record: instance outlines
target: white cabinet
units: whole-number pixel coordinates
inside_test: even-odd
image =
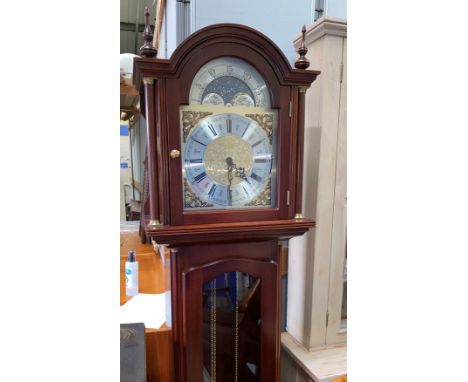
[[[346,202],[347,198],[346,145],[346,88],[347,84],[346,65],[347,51],[346,24],[344,20],[325,16],[308,28],[306,35],[307,57],[311,64],[309,69],[322,71],[306,94],[304,184],[303,216],[315,219],[317,224],[314,231],[290,241],[287,317],[287,332],[307,349],[319,348],[346,342],[346,306],[343,310],[343,302],[346,303],[346,276],[345,269],[346,247]]]

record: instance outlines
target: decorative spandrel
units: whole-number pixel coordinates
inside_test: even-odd
[[[261,306],[260,295],[261,283],[260,279],[241,272],[227,272],[204,284],[203,289],[203,382],[248,382],[260,381],[260,348]]]

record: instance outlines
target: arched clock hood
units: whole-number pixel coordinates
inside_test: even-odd
[[[283,85],[309,86],[320,72],[300,69],[293,69],[282,51],[270,38],[258,31],[245,25],[228,23],[210,25],[193,33],[178,46],[169,59],[139,58],[135,59],[134,82],[137,87],[141,89],[143,77],[152,77],[157,72],[159,76],[179,76],[181,72],[189,62],[205,62],[211,59],[227,55],[236,56],[245,60],[254,66],[263,66],[261,62],[266,63],[274,73],[279,83]],[[242,46],[242,52],[236,55],[236,46]],[[201,67],[196,65],[191,69],[194,73]],[[246,54],[246,49],[251,50]],[[197,56],[201,57],[197,60]]]

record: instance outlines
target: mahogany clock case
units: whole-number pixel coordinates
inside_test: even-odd
[[[298,101],[305,90],[320,72],[298,69],[292,69],[284,55],[270,39],[249,27],[233,24],[219,24],[206,27],[191,35],[177,48],[170,59],[136,58],[134,62],[134,82],[142,94],[146,91],[146,97],[141,97],[143,114],[147,117],[149,137],[155,137],[149,144],[148,151],[149,189],[158,190],[149,195],[152,200],[154,217],[163,225],[181,225],[251,221],[272,221],[280,219],[293,219],[300,209],[302,194],[302,145],[304,104]],[[182,163],[181,158],[170,158],[171,149],[181,151],[179,108],[184,105],[189,105],[189,93],[193,79],[202,66],[211,60],[221,57],[233,57],[243,60],[255,68],[263,77],[270,92],[271,108],[276,110],[278,115],[276,194],[275,208],[226,210],[184,211],[183,200]]]
[[[160,244],[168,244],[170,251],[170,285],[176,382],[200,382],[208,380],[228,382],[244,381],[279,382],[281,280],[280,259],[280,241],[303,234],[314,226],[314,221],[302,218],[302,170],[305,100],[305,91],[320,73],[303,69],[292,69],[282,52],[269,38],[249,27],[232,24],[219,24],[207,27],[193,34],[180,45],[169,59],[136,58],[134,62],[134,81],[141,94],[142,111],[147,121],[148,148],[147,163],[147,185],[148,201],[145,205],[142,221],[146,235]],[[180,117],[180,108],[190,104],[189,94],[193,79],[206,63],[221,57],[231,57],[242,60],[253,67],[263,78],[269,90],[270,106],[277,116],[276,145],[277,164],[276,171],[276,200],[270,204],[276,207],[219,210],[184,211],[183,194],[182,160],[180,156],[170,154],[182,151]]]

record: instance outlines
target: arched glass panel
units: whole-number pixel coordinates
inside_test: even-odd
[[[203,382],[241,382],[260,381],[260,364],[261,290],[261,279],[253,277],[246,273],[236,272],[228,272],[218,276],[203,285]]]

